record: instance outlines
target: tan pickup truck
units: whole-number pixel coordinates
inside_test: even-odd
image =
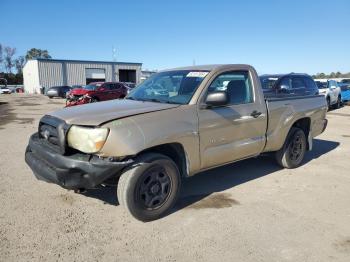
[[[327,123],[326,117],[327,105],[324,96],[317,95],[264,97],[258,76],[254,68],[248,65],[212,65],[208,66],[197,66],[167,70],[154,75],[134,89],[125,99],[89,104],[60,110],[46,115],[41,119],[38,130],[30,139],[25,156],[26,161],[38,179],[57,184],[68,189],[80,190],[94,188],[107,184],[117,183],[117,192],[119,203],[123,206],[136,218],[143,221],[154,220],[166,214],[176,201],[180,190],[181,180],[205,170],[255,156],[265,152],[275,152],[277,163],[286,168],[295,168],[301,164],[306,151],[312,149],[312,139],[325,130]]]

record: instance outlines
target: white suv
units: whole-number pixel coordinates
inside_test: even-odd
[[[319,91],[319,93],[324,95],[326,98],[329,109],[330,107],[339,108],[341,105],[341,90],[336,81],[334,80],[328,80],[322,79],[320,80],[316,79],[315,81],[318,87]]]

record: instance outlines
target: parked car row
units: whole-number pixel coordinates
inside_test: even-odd
[[[93,82],[83,87],[72,90],[67,94],[67,98],[66,105],[67,107],[72,106],[95,102],[104,101],[123,98],[128,94],[129,88],[126,84],[119,82]]]
[[[80,85],[64,86],[54,86],[49,88],[45,93],[50,99],[55,97],[66,98],[66,107],[96,102],[124,98],[129,92],[129,91],[135,87],[135,83],[129,82],[93,82],[84,86]]]
[[[24,91],[23,87],[17,87],[1,86],[0,89],[0,94],[4,94],[19,93],[23,93]]]
[[[350,101],[350,82],[342,81],[344,82],[338,82],[334,80],[320,79],[321,80],[316,79],[315,82],[308,74],[300,74],[293,73],[289,74],[285,74],[273,75],[274,74],[260,76],[260,80],[263,90],[265,97],[280,97],[280,98],[293,95],[301,96],[314,95],[321,94],[325,96],[327,102],[328,108],[339,108],[341,104],[345,102]]]

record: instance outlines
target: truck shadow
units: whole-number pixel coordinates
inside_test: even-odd
[[[227,207],[239,203],[238,201],[229,198],[226,194],[222,194],[211,199],[200,205],[197,203],[214,193],[221,192],[236,186],[273,173],[282,169],[275,161],[273,156],[269,155],[264,155],[259,157],[245,160],[206,171],[184,180],[182,184],[182,189],[177,203],[171,212],[172,213],[190,206],[196,209],[203,208],[214,208]],[[318,139],[314,139],[314,149],[306,154],[303,165],[335,149],[340,144],[337,142]],[[106,204],[118,205],[116,187],[108,187],[101,190],[88,190],[84,195],[88,197],[99,199]]]
[[[273,155],[267,155],[262,156],[241,161],[204,172],[187,179],[183,182],[181,195],[173,211],[172,212],[191,206],[195,209],[206,208],[216,208],[227,207],[227,204],[222,205],[222,202],[227,203],[231,206],[235,204],[240,204],[237,200],[227,197],[227,194],[221,194],[217,197],[211,198],[213,197],[208,198],[211,194],[220,192],[236,186],[273,173],[282,169],[276,162]],[[340,145],[338,142],[324,140],[318,139],[314,139],[313,150],[306,153],[304,160],[303,165],[328,153]],[[202,204],[196,203],[200,201],[205,198],[207,199]]]

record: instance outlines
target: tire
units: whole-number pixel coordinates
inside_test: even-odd
[[[176,164],[168,157],[164,155],[156,153],[147,153],[138,158],[132,166],[122,174],[119,180],[117,188],[117,195],[119,203],[122,206],[135,218],[144,222],[151,221],[162,217],[169,212],[175,203],[179,193],[181,182],[181,178],[179,170]]]
[[[328,110],[329,110],[331,106],[330,105],[330,99],[328,96],[326,99],[327,103],[327,106]]]
[[[99,102],[99,99],[95,97],[92,97],[91,99],[91,103],[94,103]]]
[[[51,96],[47,96],[50,98],[48,99],[53,99],[53,97]]]
[[[334,107],[337,109],[339,109],[341,106],[341,98],[339,95],[336,103]]]
[[[279,165],[285,168],[291,169],[300,166],[303,160],[306,150],[307,143],[306,142],[306,137],[304,132],[301,128],[292,127],[288,134],[285,142],[283,146],[280,150],[275,153],[275,157]]]

